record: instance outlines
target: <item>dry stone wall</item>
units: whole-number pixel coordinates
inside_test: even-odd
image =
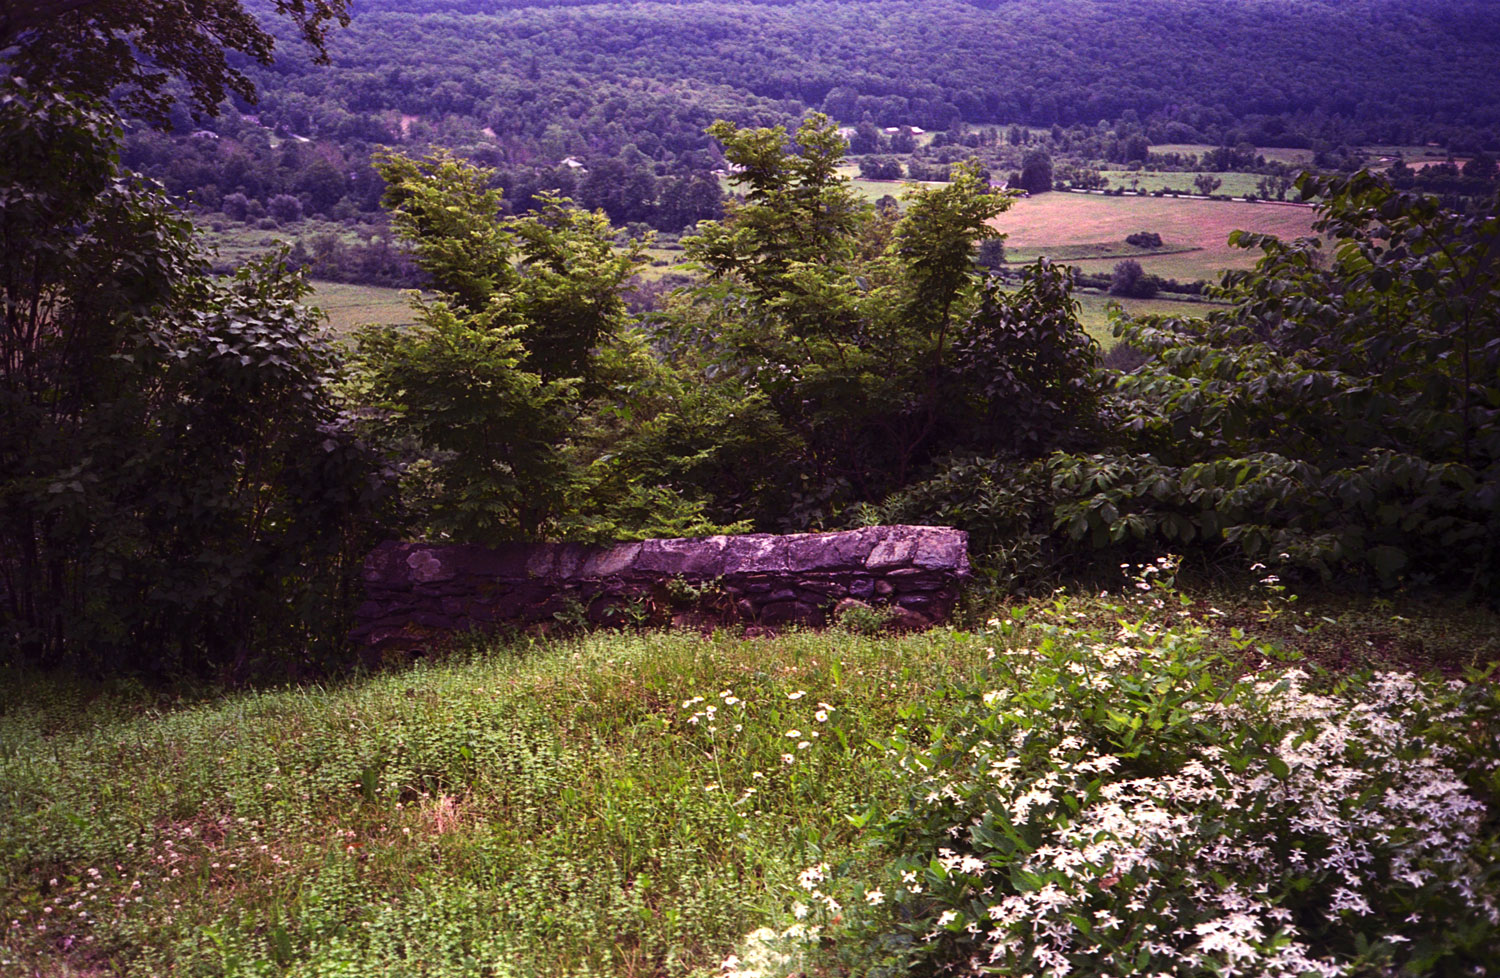
[[[352,638],[373,652],[419,650],[456,632],[577,620],[603,624],[642,622],[744,623],[764,627],[825,624],[841,601],[858,601],[886,611],[901,627],[921,628],[947,619],[957,602],[960,584],[969,576],[966,532],[944,527],[884,526],[838,532],[782,535],[762,534],[649,540],[596,546],[573,544],[516,544],[498,548],[387,542],[368,555],[364,570],[365,597]]]

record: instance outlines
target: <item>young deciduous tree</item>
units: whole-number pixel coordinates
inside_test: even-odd
[[[576,451],[586,417],[599,398],[630,373],[637,352],[624,335],[629,318],[621,293],[623,284],[642,263],[643,242],[616,248],[614,230],[602,213],[579,210],[562,198],[543,197],[541,210],[516,217],[500,216],[500,192],[487,187],[491,173],[441,153],[419,161],[391,152],[375,163],[388,184],[385,200],[398,235],[407,241],[440,295],[432,302],[417,300],[419,324],[411,329],[366,331],[359,348],[370,400],[382,411],[380,425],[390,437],[416,443],[407,480],[429,529],[468,541],[485,542],[556,535],[594,487],[586,455]]]
[[[719,351],[713,375],[741,386],[746,410],[770,410],[789,440],[778,463],[792,475],[792,499],[777,506],[784,521],[822,519],[851,502],[875,499],[906,480],[954,439],[951,349],[954,325],[975,308],[980,273],[974,262],[974,242],[997,237],[987,221],[1009,205],[1009,197],[991,192],[972,165],[958,166],[951,182],[936,188],[913,188],[905,194],[905,215],[875,213],[857,199],[837,170],[843,147],[830,121],[814,114],[790,138],[783,128],[743,130],[723,122],[712,128],[745,191],[743,200],[730,205],[724,221],[703,226],[701,235],[686,242],[688,254],[709,276],[682,314],[713,326],[694,334],[700,344]],[[765,495],[786,497],[785,473]]]

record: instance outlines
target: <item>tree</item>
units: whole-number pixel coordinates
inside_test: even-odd
[[[977,251],[977,261],[979,265],[993,271],[998,270],[1005,264],[1006,255],[1003,237],[988,238],[980,242]]]
[[[271,64],[274,39],[237,0],[31,0],[6,4],[0,11],[0,51],[14,47],[7,64],[8,72],[35,84],[50,84],[66,90],[102,97],[117,91],[123,108],[162,126],[174,101],[169,84],[175,78],[185,83],[194,111],[212,115],[230,93],[253,103],[256,93],[247,75],[231,65],[226,52],[236,52],[264,65]],[[290,19],[320,61],[326,61],[324,46],[329,23],[348,24],[347,0],[275,0],[275,12]]]
[[[313,314],[299,303],[306,286],[276,258],[246,268],[227,285],[209,276],[187,224],[158,191],[118,167],[119,120],[98,104],[19,86],[0,93],[0,279],[0,601],[0,631],[25,663],[172,673],[218,666],[237,673],[256,655],[304,657],[310,645],[337,649],[346,627],[348,584],[364,545],[376,472],[333,400],[333,349],[320,338]]]
[[[241,221],[247,220],[249,200],[244,193],[235,192],[224,195],[221,201],[220,208],[223,213],[232,220]]]
[[[1194,177],[1193,183],[1195,187],[1201,195],[1209,196],[1222,185],[1222,180],[1214,175],[1207,173],[1201,173]]]
[[[901,165],[895,158],[888,156],[864,156],[859,163],[859,168],[861,176],[867,179],[880,180],[899,180],[902,175]]]
[[[1464,177],[1473,180],[1487,183],[1494,182],[1500,175],[1500,166],[1495,159],[1483,152],[1475,154],[1462,168],[1461,172]]]
[[[266,205],[267,212],[273,219],[282,224],[294,222],[300,220],[303,215],[303,209],[300,200],[294,196],[286,194],[280,194],[271,198]]]
[[[1019,175],[1019,186],[1031,194],[1051,191],[1053,183],[1053,173],[1051,156],[1045,149],[1035,148],[1028,151],[1023,158],[1023,165]]]
[[[1159,290],[1159,283],[1155,276],[1148,275],[1144,272],[1140,263],[1132,259],[1127,259],[1117,263],[1113,268],[1109,290],[1110,295],[1138,298],[1153,298]]]
[[[439,153],[422,160],[385,152],[375,162],[388,184],[385,200],[398,235],[408,242],[441,297],[431,302],[416,300],[419,322],[413,329],[370,330],[361,336],[360,357],[371,402],[382,412],[378,425],[391,442],[416,442],[417,454],[408,460],[407,485],[421,528],[475,543],[555,536],[594,489],[587,461],[573,458],[581,421],[597,398],[616,385],[628,385],[629,350],[623,347],[627,314],[620,287],[643,261],[641,241],[617,251],[614,230],[602,213],[578,210],[565,199],[543,195],[540,212],[502,218],[500,192],[489,187],[492,173]]]
[[[758,496],[757,516],[776,525],[808,525],[853,502],[874,500],[906,480],[952,437],[951,354],[955,324],[971,312],[979,290],[973,242],[996,235],[986,222],[1010,203],[1007,196],[991,192],[972,164],[956,167],[952,182],[936,188],[909,188],[904,215],[876,213],[857,199],[838,171],[842,148],[829,120],[815,115],[805,120],[791,141],[783,128],[744,130],[723,122],[713,128],[746,191],[743,203],[731,205],[723,222],[704,224],[701,236],[684,242],[688,253],[710,276],[681,311],[688,346],[714,352],[704,376],[740,400],[734,414],[771,415],[783,433],[776,475]]]
[[[855,126],[855,131],[849,142],[849,150],[852,154],[859,155],[879,152],[884,142],[881,132],[870,121],[864,121]]]

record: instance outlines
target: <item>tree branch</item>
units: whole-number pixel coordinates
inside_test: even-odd
[[[73,11],[105,3],[109,0],[0,0],[0,50],[10,46],[26,31],[44,26],[62,16]]]

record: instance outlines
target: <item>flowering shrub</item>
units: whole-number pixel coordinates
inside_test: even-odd
[[[1489,681],[1443,682],[1390,673],[1333,682],[1292,667],[1240,677],[1206,648],[1207,632],[1197,625],[1158,626],[1149,611],[1162,603],[1162,573],[1117,613],[1149,612],[1109,634],[1062,619],[1027,627],[1014,619],[990,622],[997,647],[987,674],[960,706],[918,712],[886,746],[912,782],[908,802],[869,829],[877,873],[815,865],[802,875],[796,927],[775,937],[858,974],[1201,975],[1486,974],[1500,945],[1500,848],[1494,812],[1500,791],[1500,698]]]

